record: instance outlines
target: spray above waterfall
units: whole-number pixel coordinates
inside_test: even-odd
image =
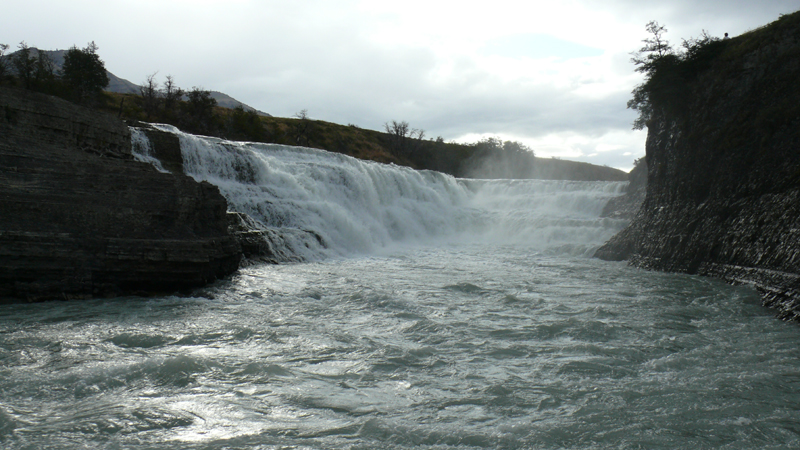
[[[567,251],[580,254],[592,251],[622,227],[625,222],[598,217],[609,198],[622,194],[627,183],[526,180],[465,180],[430,171],[417,171],[409,168],[366,161],[322,150],[271,144],[235,142],[186,134],[170,126],[156,125],[160,129],[179,136],[185,174],[216,185],[227,199],[231,210],[249,215],[253,225],[270,233],[283,249],[282,254],[308,260],[342,255],[371,253],[399,245],[462,242],[525,245],[536,251]],[[157,164],[149,154],[140,154],[137,159]],[[149,147],[141,143],[133,148],[140,153]],[[134,132],[140,142],[144,133]]]

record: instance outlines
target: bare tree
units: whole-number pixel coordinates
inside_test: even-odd
[[[393,136],[401,137],[403,139],[407,137],[409,132],[409,123],[405,121],[400,122],[393,120],[390,125],[388,122],[383,125],[387,133]]]
[[[177,86],[172,75],[167,75],[162,89],[164,100],[164,106],[167,111],[172,111],[176,109],[179,101],[181,100],[185,93],[184,91]]]
[[[296,118],[301,119],[295,128],[295,142],[301,146],[309,146],[310,142],[309,135],[312,128],[312,124],[308,114],[308,109],[303,109],[295,114]]]
[[[150,120],[157,115],[160,99],[159,84],[156,80],[157,71],[149,75],[148,75],[146,80],[140,87],[140,91],[142,106],[145,112],[147,120]]]
[[[385,123],[384,128],[386,132],[390,137],[390,144],[391,148],[395,153],[400,154],[407,153],[408,147],[407,139],[408,141],[410,131],[408,122],[404,121],[399,122],[394,120],[390,123]]]

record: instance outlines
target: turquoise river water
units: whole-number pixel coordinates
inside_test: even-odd
[[[218,184],[234,210],[250,214],[255,225],[273,231],[276,253],[286,258],[284,265],[251,264],[232,277],[184,296],[112,299],[6,306],[0,311],[0,447],[12,449],[87,448],[128,449],[478,449],[773,449],[800,448],[800,330],[761,307],[756,291],[700,277],[649,272],[591,258],[592,252],[626,223],[598,217],[605,201],[624,192],[624,183],[457,180],[443,175],[369,163],[315,150],[228,142],[180,134],[187,174]],[[139,159],[158,164],[147,153],[146,140],[137,131]]]

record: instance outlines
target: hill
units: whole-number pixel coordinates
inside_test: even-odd
[[[107,70],[106,71],[109,81],[105,91],[113,93],[138,95],[140,92],[140,86],[125,79],[119,77]],[[270,116],[267,113],[260,111],[221,92],[215,91],[211,91],[211,97],[215,99],[219,106],[233,109],[240,106],[247,110],[251,110],[262,116]],[[60,71],[63,66],[66,50],[41,50],[32,47],[30,50],[30,55],[37,58],[40,51],[46,54],[54,64],[56,71]],[[10,54],[3,56],[4,60],[12,58],[18,52],[14,52]]]
[[[357,127],[353,125],[343,125],[317,120],[293,118],[263,117],[264,135],[260,141],[288,145],[301,145],[346,154],[354,157],[407,166],[421,170],[433,170],[464,178],[508,178],[557,179],[591,181],[627,181],[628,174],[617,169],[580,162],[548,158],[537,158],[530,152],[517,152],[510,155],[500,146],[487,146],[485,141],[473,144],[448,143],[434,139],[423,140],[407,137],[399,143],[396,135]],[[238,139],[242,136],[222,134],[223,138]]]
[[[109,80],[105,97],[95,106],[129,121],[157,122],[172,124],[188,132],[231,139],[313,147],[380,162],[403,165],[422,170],[435,170],[458,177],[479,178],[523,178],[618,181],[627,180],[627,173],[612,168],[565,160],[536,158],[531,150],[519,143],[489,139],[471,144],[447,143],[440,139],[422,139],[406,128],[390,133],[314,120],[304,116],[297,118],[277,118],[257,110],[223,93],[194,88],[183,96],[182,101],[167,101],[163,92],[155,92],[149,98],[145,98],[141,87],[106,70]],[[63,67],[66,50],[42,51],[53,63],[56,74]],[[56,81],[46,93],[66,97]],[[35,58],[41,51],[30,47],[30,55]],[[11,58],[16,52],[4,57]]]

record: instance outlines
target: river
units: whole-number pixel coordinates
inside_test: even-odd
[[[282,265],[251,263],[232,277],[186,295],[145,298],[134,297],[6,306],[0,312],[0,445],[4,448],[373,449],[522,448],[653,449],[698,448],[800,448],[800,333],[795,325],[777,321],[752,289],[701,277],[650,272],[590,258],[593,251],[626,223],[598,217],[606,201],[624,191],[624,183],[546,181],[460,180],[436,173],[370,163],[317,150],[231,142],[180,134],[186,173],[218,185],[234,210],[249,214],[257,226],[274,231],[275,253],[287,259]],[[141,146],[137,157],[148,160]]]

